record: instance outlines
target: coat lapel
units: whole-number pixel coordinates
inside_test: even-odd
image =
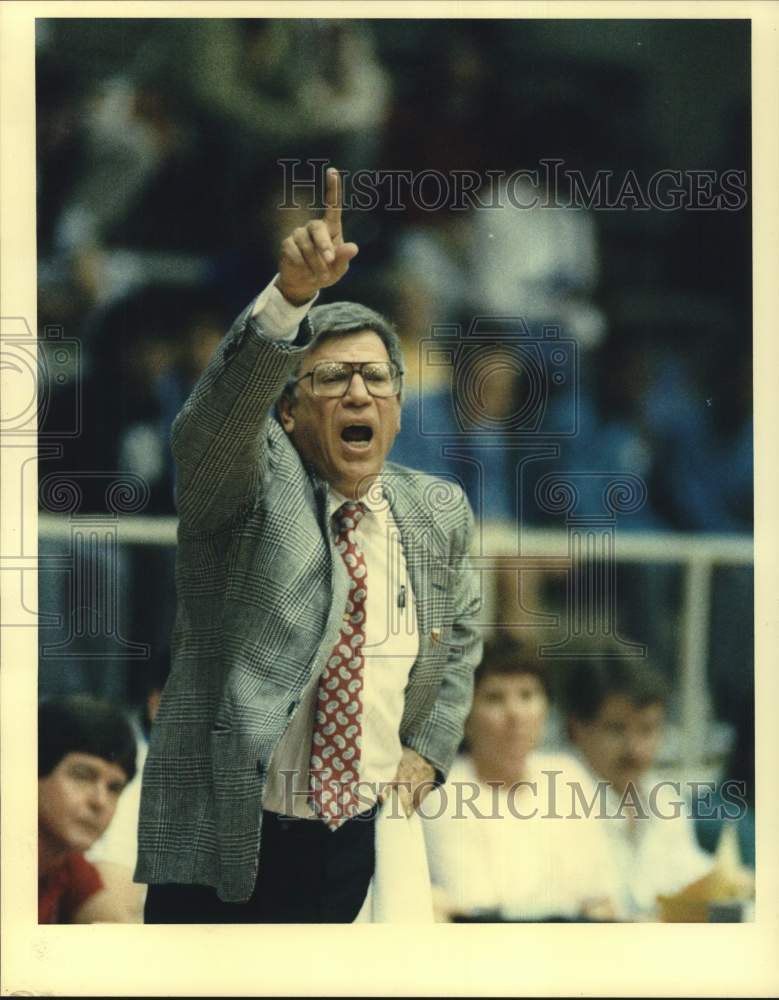
[[[416,602],[419,632],[424,636],[430,631],[430,585],[432,565],[434,561],[434,539],[436,528],[432,511],[424,501],[414,474],[385,471],[382,475],[382,486],[400,533],[405,558]]]

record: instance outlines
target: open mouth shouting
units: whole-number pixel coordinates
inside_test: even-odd
[[[399,388],[387,396],[388,387],[380,378],[383,370],[377,367],[388,363],[387,349],[378,334],[368,329],[327,339],[307,356],[297,395],[282,395],[277,406],[282,426],[305,463],[343,496],[359,497],[381,471],[400,426],[400,405]],[[325,373],[343,375],[344,366],[353,366],[349,383],[343,377],[334,391],[326,380],[314,382],[314,370],[326,361],[329,365]]]
[[[344,426],[341,432],[341,441],[347,446],[347,450],[364,451],[369,449],[374,436],[374,429],[368,424],[355,422]]]

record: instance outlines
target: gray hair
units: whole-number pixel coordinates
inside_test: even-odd
[[[393,324],[381,314],[365,306],[351,302],[342,301],[316,306],[310,310],[307,317],[313,332],[313,338],[308,349],[309,353],[327,339],[345,336],[367,330],[375,332],[379,337],[386,348],[390,359],[402,373],[404,367],[402,349],[399,337]],[[288,381],[281,395],[294,398],[297,373]]]

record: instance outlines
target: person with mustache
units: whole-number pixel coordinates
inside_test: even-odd
[[[385,462],[399,427],[403,363],[396,331],[382,315],[352,302],[313,305],[319,293],[342,279],[359,248],[343,238],[340,176],[332,167],[327,173],[325,217],[297,227],[281,244],[278,275],[242,313],[213,356],[172,428],[179,521],[177,564],[178,608],[172,643],[172,669],[153,728],[143,779],[136,880],[147,883],[146,923],[351,922],[361,916],[377,869],[377,813],[400,801],[399,824],[446,775],[460,740],[482,645],[473,622],[479,601],[466,557],[471,543],[473,516],[460,487]]]
[[[610,858],[616,887],[614,900],[617,917],[623,920],[657,920],[656,896],[673,894],[700,878],[712,868],[712,858],[697,845],[682,788],[653,774],[660,752],[669,695],[666,680],[644,659],[614,655],[577,660],[566,676],[566,708],[568,736],[590,779],[584,793],[588,803],[595,803],[596,823]]]

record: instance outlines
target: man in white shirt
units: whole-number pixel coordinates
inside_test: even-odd
[[[146,922],[351,922],[364,902],[375,867],[373,820],[390,787],[397,787],[407,812],[447,773],[461,736],[481,647],[472,622],[478,603],[466,562],[473,517],[460,489],[384,462],[399,428],[402,363],[397,335],[385,319],[362,305],[335,303],[310,309],[320,289],[336,284],[358,251],[342,237],[339,174],[329,171],[325,217],[298,228],[282,243],[278,276],[243,313],[218,349],[174,425],[172,439],[177,465],[177,503],[180,520],[177,560],[178,613],[173,639],[173,668],[154,727],[143,783],[137,880],[149,883]]]
[[[582,659],[572,664],[566,681],[568,734],[591,778],[579,797],[571,797],[571,810],[590,811],[604,841],[613,867],[610,875],[616,886],[616,916],[622,920],[653,919],[658,895],[672,894],[702,876],[712,867],[712,858],[698,847],[682,789],[652,773],[661,742],[668,692],[664,679],[644,659],[615,657],[599,659]]]

